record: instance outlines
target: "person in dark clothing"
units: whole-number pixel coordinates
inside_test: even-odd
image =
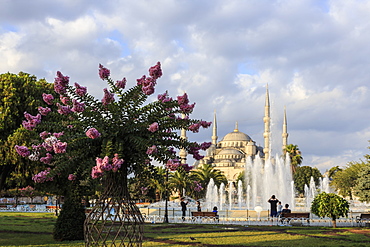
[[[187,208],[186,204],[187,206],[188,202],[185,202],[183,197],[182,199],[181,197],[181,204],[180,202],[181,206],[182,214],[182,219],[185,220],[186,212]]]
[[[279,201],[275,196],[276,195],[272,195],[270,199],[268,201],[270,204],[270,212],[271,210],[270,215],[272,217],[276,217],[277,215],[277,205]]]
[[[197,207],[197,211],[200,212],[201,212],[201,208],[200,201],[197,201],[196,203]]]
[[[282,213],[291,213],[291,210],[289,208],[289,204],[285,204],[285,207],[282,211]]]

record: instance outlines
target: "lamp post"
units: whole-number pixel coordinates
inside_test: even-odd
[[[162,223],[169,223],[168,216],[168,174],[169,176],[168,168],[166,168],[166,173],[165,190],[165,207],[164,222]]]

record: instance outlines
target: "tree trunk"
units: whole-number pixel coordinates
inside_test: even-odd
[[[143,237],[143,218],[139,209],[133,201],[131,201],[128,190],[127,181],[127,175],[122,170],[118,172],[107,174],[107,176],[103,179],[104,191],[87,217],[84,226],[86,246],[141,246]]]
[[[336,219],[332,219],[332,224],[333,228],[336,228]]]

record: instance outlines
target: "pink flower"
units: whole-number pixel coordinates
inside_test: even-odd
[[[75,90],[76,94],[82,97],[83,96],[87,93],[87,87],[80,86],[76,81],[75,84]]]
[[[137,79],[137,85],[144,85],[145,83],[146,76],[144,75],[139,79]]]
[[[21,146],[15,145],[15,150],[16,148],[17,153],[23,157],[26,157],[30,155],[30,150],[25,146]]]
[[[201,148],[202,150],[206,150],[213,144],[211,142],[205,142],[201,144]]]
[[[180,162],[177,160],[175,160],[171,159],[167,161],[166,168],[170,170],[171,171],[176,171],[179,166],[180,166]]]
[[[181,110],[182,111],[187,114],[192,112],[195,106],[195,103],[194,103],[190,105],[188,104],[184,104],[179,106]]]
[[[103,65],[99,64],[99,75],[102,80],[108,79],[110,75],[110,70],[104,67]]]
[[[152,123],[150,126],[149,124],[148,130],[151,132],[156,132],[159,128],[159,126],[157,122]]]
[[[149,75],[155,79],[155,80],[161,77],[162,75],[161,65],[160,62],[156,62],[158,63],[156,65],[151,67],[149,70]]]
[[[118,79],[115,85],[117,88],[121,88],[124,89],[126,85],[126,80],[127,82],[126,78],[123,78],[120,82]]]
[[[76,180],[77,176],[73,174],[69,174],[68,179],[68,180],[72,181]]]
[[[58,106],[58,110],[57,110],[59,114],[63,115],[67,115],[71,113],[72,111],[71,112],[71,107],[69,105],[65,106],[59,104],[59,103],[55,104]]]
[[[86,133],[86,137],[87,136],[92,139],[95,139],[101,136],[101,134],[97,131],[98,130],[94,128],[90,128]]]
[[[92,171],[91,175],[93,179],[95,179],[103,176],[103,173],[101,169],[96,166],[95,165],[92,169]]]
[[[72,100],[73,102],[73,106],[71,110],[76,113],[83,112],[85,109],[85,105],[84,103],[80,103],[76,100],[74,99]]]
[[[150,155],[153,154],[157,153],[157,149],[156,145],[152,145],[154,146],[148,148],[146,152],[146,154]]]
[[[124,162],[124,160],[123,159],[119,159],[118,154],[115,154],[115,156],[112,160],[112,166],[113,168],[111,169],[115,172],[119,171],[118,170]]]
[[[183,96],[177,96],[177,100],[179,105],[185,105],[189,103],[188,97],[186,93],[185,92]]]
[[[63,76],[61,72],[59,71],[57,71],[57,76],[54,81],[54,91],[59,94],[65,94],[67,89],[67,87],[69,83],[69,77],[67,76]]]
[[[60,99],[61,101],[64,105],[68,105],[69,101],[70,103],[70,98],[66,96],[60,95]]]
[[[198,123],[196,123],[191,125],[190,125],[188,129],[194,133],[198,133],[199,132],[199,128],[202,126]]]
[[[163,103],[167,102],[172,101],[172,98],[169,97],[167,91],[165,93],[161,94],[158,95],[158,100]]]
[[[50,171],[51,169],[49,168],[33,176],[32,178],[34,181],[34,182],[38,183],[42,183],[48,181],[53,181],[53,177],[48,177],[49,173],[50,175]]]
[[[50,136],[50,133],[46,131],[44,131],[39,134],[39,135],[42,139],[46,139],[49,134]]]
[[[40,106],[39,108],[38,106],[38,110],[41,115],[45,116],[52,110],[48,107],[45,108]]]
[[[46,157],[44,157],[40,158],[40,161],[46,164],[50,164],[52,160],[53,156],[49,153],[46,153]]]
[[[200,121],[199,124],[204,128],[208,128],[212,123],[213,122]]]
[[[107,89],[108,88],[104,88],[103,90],[104,92],[104,96],[102,100],[103,105],[107,105],[113,102],[114,102],[114,93],[110,93]]]
[[[52,102],[54,99],[53,95],[49,94],[47,94],[43,93],[42,95],[44,102],[45,102],[49,105],[51,105],[54,103]]]
[[[53,148],[55,153],[64,153],[66,152],[67,144],[68,143],[59,141],[55,143],[54,142]]]
[[[64,135],[64,131],[56,133],[53,133],[53,137],[54,136],[57,138],[59,138]]]

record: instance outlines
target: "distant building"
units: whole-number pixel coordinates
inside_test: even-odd
[[[239,131],[237,122],[234,131],[227,134],[223,137],[221,141],[218,141],[217,130],[216,112],[214,115],[213,125],[212,146],[208,149],[205,157],[198,162],[197,166],[201,166],[203,164],[212,164],[217,169],[223,172],[230,183],[235,181],[240,173],[245,171],[246,158],[250,156],[253,158],[257,155],[265,159],[269,158],[270,136],[270,112],[269,93],[267,88],[266,90],[265,115],[263,119],[264,123],[264,147],[256,145],[255,141],[248,135]],[[288,136],[287,129],[286,113],[284,110],[284,115],[283,132],[282,136],[283,140],[283,145],[282,149],[284,149],[287,144],[287,140]],[[187,155],[183,150],[180,152],[180,156],[184,161]],[[185,132],[182,132],[183,138],[187,138]]]

